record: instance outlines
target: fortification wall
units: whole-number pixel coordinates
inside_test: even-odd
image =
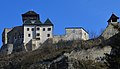
[[[2,54],[11,54],[13,51],[13,44],[6,44],[3,46],[2,47],[0,51]]]
[[[106,39],[108,39],[113,36],[119,32],[118,27],[119,27],[118,23],[114,24],[111,23],[109,24],[108,25],[102,34],[102,36]]]
[[[61,40],[66,40],[66,37],[63,35],[57,35],[53,36],[52,40],[53,38],[53,43],[57,43],[58,42]]]
[[[7,34],[8,40],[7,38],[8,42],[6,43],[11,44],[16,44],[14,43],[19,44],[17,43],[22,44],[23,42],[23,27],[21,26],[17,26],[15,27],[11,30],[11,31],[7,33],[8,35]]]

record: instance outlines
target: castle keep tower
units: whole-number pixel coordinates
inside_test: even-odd
[[[37,49],[40,45],[41,44],[45,42],[48,38],[52,38],[53,36],[53,26],[52,22],[48,19],[43,23],[41,22],[39,18],[39,14],[35,13],[37,12],[31,11],[29,11],[24,14],[22,14],[23,25],[24,31],[24,41],[23,42],[26,50],[30,50],[33,49],[31,50]]]

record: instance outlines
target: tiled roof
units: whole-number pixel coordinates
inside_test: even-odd
[[[29,11],[24,14],[25,15],[36,15],[38,14],[34,11]]]
[[[45,25],[53,25],[51,21],[48,19],[47,19],[44,24]]]
[[[25,20],[24,25],[34,25],[47,26],[53,26],[52,22],[48,19],[46,20],[44,24],[39,20],[36,20],[33,24],[32,21],[30,19],[26,19],[28,20]]]
[[[38,24],[42,25],[42,22],[40,20],[36,20],[34,24]]]

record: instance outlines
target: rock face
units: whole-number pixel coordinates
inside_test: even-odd
[[[113,49],[109,46],[108,46],[101,48],[95,47],[90,49],[77,51],[72,51],[69,55],[70,58],[73,58],[79,60],[92,60],[96,62],[102,61],[106,60],[104,59],[105,57],[106,52],[108,54],[112,53],[111,52],[111,49]]]
[[[97,52],[100,50],[96,48],[85,50],[75,51],[69,52],[71,53],[67,53],[63,52],[66,50],[59,51],[59,50],[48,52],[52,49],[48,50],[46,50],[42,52],[42,50],[37,50],[33,52],[19,53],[14,54],[7,56],[4,57],[4,58],[0,56],[0,69],[86,69],[86,66],[84,65],[88,65],[88,67],[92,67],[93,68],[88,68],[91,69],[96,68],[91,66],[93,66],[94,65],[94,67],[96,63],[98,62],[95,63],[94,60],[97,57],[104,56],[104,53],[109,53],[109,51],[105,49],[107,49],[107,48],[111,49],[112,48],[108,46],[108,47],[101,48],[100,51],[101,52]],[[83,56],[89,56],[88,59],[85,57]],[[91,55],[88,52],[92,53]],[[91,52],[95,52],[93,53]],[[92,59],[93,57],[94,59]],[[92,61],[94,62],[91,62]]]

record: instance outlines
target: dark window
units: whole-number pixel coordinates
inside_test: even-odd
[[[50,37],[50,34],[47,34],[47,37]]]
[[[45,28],[43,28],[43,31],[45,31]]]
[[[38,34],[37,32],[37,36],[40,36],[39,32]]]
[[[86,35],[86,33],[83,34]]]
[[[37,28],[37,30],[40,30],[40,28]]]
[[[48,28],[48,31],[51,31],[51,28]]]
[[[16,39],[16,35],[14,38]]]
[[[38,40],[40,40],[40,38],[35,38]]]
[[[29,37],[32,35],[28,34],[28,38]]]
[[[29,31],[29,28],[27,28],[27,31]]]
[[[31,31],[34,31],[34,28],[32,28]]]
[[[113,19],[112,22],[117,22],[117,19]]]

